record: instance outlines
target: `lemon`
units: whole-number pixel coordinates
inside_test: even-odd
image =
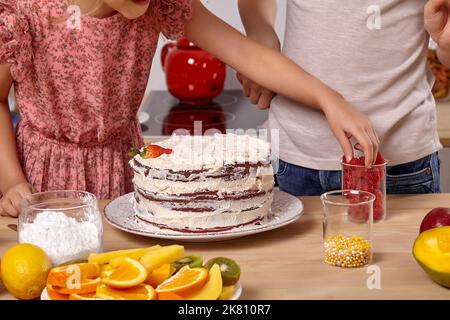
[[[50,259],[44,251],[38,247],[30,244],[17,244],[10,248],[4,255],[1,262],[1,275],[5,287],[11,294],[20,299],[33,299],[38,298],[46,285],[47,276],[52,267]]]

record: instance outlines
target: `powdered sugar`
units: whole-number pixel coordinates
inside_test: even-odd
[[[74,218],[68,216],[61,212],[53,211],[43,211],[37,215],[32,223],[23,223],[19,232],[19,243],[31,243],[43,249],[48,255],[55,266],[72,260],[86,258],[92,252],[98,252],[101,250],[102,232],[101,222],[88,220],[86,221],[78,221]]]

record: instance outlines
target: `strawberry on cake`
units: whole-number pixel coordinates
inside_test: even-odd
[[[140,150],[135,150],[134,156],[130,163],[135,173],[133,181],[135,189],[133,200],[135,211],[139,218],[159,227],[184,232],[207,232],[228,230],[242,226],[256,223],[264,219],[270,211],[273,198],[274,177],[270,158],[270,143],[247,135],[225,134],[217,134],[213,136],[173,136],[167,140],[146,147]]]

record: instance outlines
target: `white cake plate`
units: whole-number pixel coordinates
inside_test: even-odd
[[[241,297],[243,289],[242,290],[242,286],[240,282],[238,282],[235,286],[235,290],[233,295],[227,300],[239,300],[240,296]],[[47,290],[48,289],[44,289],[41,294],[40,300],[52,300],[49,296]]]
[[[275,189],[271,215],[264,220],[255,224],[244,226],[229,230],[217,232],[197,233],[186,233],[159,228],[138,218],[135,214],[132,203],[130,203],[130,199],[133,195],[132,193],[119,197],[108,204],[105,209],[105,218],[111,225],[121,230],[138,235],[161,239],[188,242],[209,242],[229,240],[260,233],[279,228],[287,225],[295,221],[303,215],[303,203],[297,198],[284,192]]]

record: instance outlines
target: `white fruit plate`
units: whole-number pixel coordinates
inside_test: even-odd
[[[239,300],[242,294],[242,286],[240,282],[238,282],[235,286],[235,291],[232,297],[229,299],[227,300]],[[47,292],[47,288],[46,290],[45,288],[41,294],[41,300],[51,300]]]
[[[275,189],[273,202],[270,216],[264,220],[254,224],[248,225],[225,231],[200,233],[185,233],[171,230],[163,229],[142,220],[137,217],[134,211],[133,206],[130,200],[134,193],[132,193],[122,196],[114,200],[105,207],[105,218],[111,225],[123,231],[143,236],[155,238],[186,242],[209,242],[229,240],[260,233],[279,228],[287,225],[295,221],[301,217],[303,213],[303,203],[297,198],[284,192]]]

